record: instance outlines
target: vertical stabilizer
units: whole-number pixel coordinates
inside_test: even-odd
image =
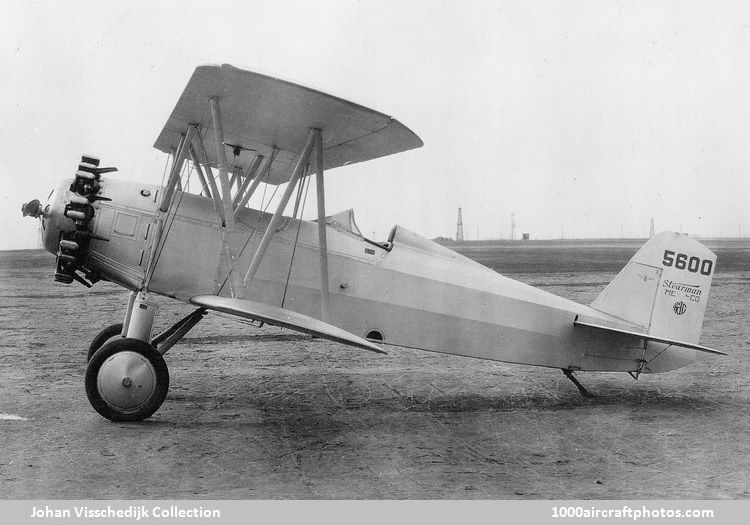
[[[644,332],[654,336],[674,339],[698,344],[716,261],[716,255],[696,240],[675,232],[662,232],[651,238],[635,255],[618,275],[594,301],[591,306],[596,309],[618,317],[643,328]]]

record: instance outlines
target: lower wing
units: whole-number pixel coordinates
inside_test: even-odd
[[[212,310],[230,314],[301,332],[356,347],[379,353],[386,354],[381,348],[363,338],[324,322],[290,310],[254,301],[209,295],[201,295],[190,298],[191,303]]]

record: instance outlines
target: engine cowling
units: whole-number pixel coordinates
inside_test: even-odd
[[[99,159],[89,155],[82,155],[74,181],[69,186],[54,190],[49,202],[44,209],[37,199],[23,205],[22,212],[24,216],[31,216],[42,220],[45,249],[56,254],[56,270],[54,275],[55,281],[67,284],[77,281],[88,287],[99,279],[98,275],[85,267],[86,253],[91,239],[96,238],[91,231],[90,225],[95,216],[94,202],[109,199],[100,195],[102,174],[117,171],[114,167],[101,168]]]
[[[102,174],[112,172],[118,169],[113,167],[99,168],[100,162],[99,158],[83,154],[74,181],[69,188],[68,201],[65,206],[64,215],[75,223],[75,230],[62,233],[59,243],[55,281],[70,284],[74,279],[88,287],[100,279],[95,272],[88,270],[84,265],[86,251],[93,236],[88,226],[96,214],[92,203],[98,200],[110,200],[98,195],[101,187],[100,182]],[[86,279],[78,274],[77,271],[82,271]]]

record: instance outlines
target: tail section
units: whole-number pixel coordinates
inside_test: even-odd
[[[594,301],[591,306],[596,309],[615,316],[641,327],[645,333],[655,337],[694,343],[698,343],[701,334],[703,320],[716,263],[716,255],[697,241],[676,232],[662,232],[650,239],[635,255],[618,275]]]

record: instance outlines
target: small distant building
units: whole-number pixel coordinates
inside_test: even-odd
[[[528,233],[522,233],[522,240],[526,241],[530,240],[530,234]]]

